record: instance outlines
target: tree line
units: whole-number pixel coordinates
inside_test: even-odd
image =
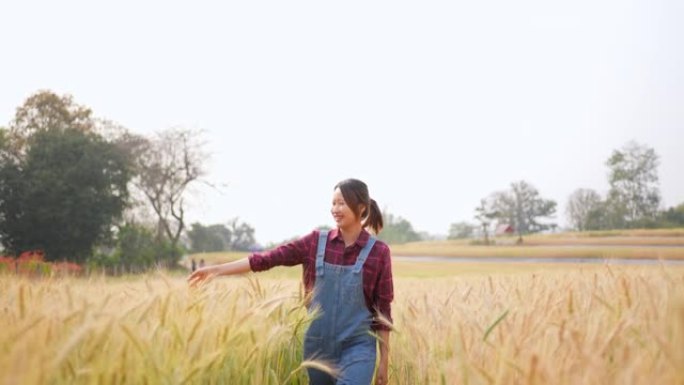
[[[259,248],[254,237],[255,228],[235,217],[222,224],[204,225],[200,223],[186,224],[187,196],[192,187],[200,183],[206,183],[204,166],[206,158],[200,132],[178,128],[170,128],[145,137],[111,121],[95,117],[91,109],[75,102],[72,97],[45,90],[32,95],[17,109],[14,117],[6,127],[0,127],[0,242],[4,248],[3,255],[17,256],[27,251],[40,251],[48,262],[68,261],[114,271],[136,272],[158,266],[175,267],[184,252],[249,251]],[[420,240],[421,236],[406,219],[385,212],[385,230],[381,235],[388,243],[400,243]]]
[[[48,261],[69,261],[109,269],[144,270],[153,266],[175,266],[184,252],[205,252],[231,250],[248,251],[257,248],[253,227],[234,218],[223,224],[204,225],[199,223],[186,224],[187,197],[193,186],[204,182],[206,158],[200,132],[181,128],[170,128],[148,136],[137,134],[113,122],[95,117],[91,109],[75,102],[71,96],[41,90],[30,97],[19,107],[7,127],[0,127],[0,238],[5,254],[16,255],[32,250],[41,250]],[[653,149],[631,141],[607,158],[609,190],[605,196],[589,188],[576,189],[568,198],[566,213],[572,229],[580,231],[632,228],[684,227],[684,205],[662,209],[657,170],[659,158]],[[521,241],[523,235],[556,228],[552,220],[556,212],[557,202],[543,197],[533,185],[526,181],[516,181],[505,190],[493,192],[481,200],[474,210],[474,222],[452,223],[448,238],[468,238],[480,233],[487,244],[495,226],[509,225]],[[427,240],[427,234],[416,231],[408,220],[384,210],[385,227],[379,237],[390,244]]]
[[[576,189],[567,199],[566,214],[571,230],[581,231],[641,228],[664,228],[684,226],[684,203],[665,209],[660,209],[661,199],[658,174],[659,157],[653,148],[634,142],[629,142],[619,149],[614,150],[605,163],[608,169],[609,190],[604,198],[595,190],[587,188]],[[477,232],[482,235],[484,244],[488,244],[492,225],[510,225],[521,243],[523,235],[558,228],[557,224],[550,221],[555,216],[557,204],[554,200],[542,198],[537,189],[528,182],[521,181],[510,184],[510,189],[493,193],[482,199],[476,208],[474,217],[476,224],[465,222],[458,222],[451,225],[449,232],[449,239],[470,238]]]
[[[193,185],[204,182],[206,155],[199,131],[180,128],[170,128],[148,136],[137,134],[113,122],[95,117],[91,109],[76,103],[70,95],[58,95],[50,91],[40,91],[29,97],[19,108],[7,127],[0,127],[0,240],[6,254],[15,256],[29,250],[41,250],[47,261],[68,261],[111,269],[134,271],[144,270],[154,266],[174,267],[183,254],[188,235],[192,238],[202,230],[198,223],[187,232],[186,220],[187,196]],[[225,247],[245,248],[254,241],[254,230],[234,219]]]

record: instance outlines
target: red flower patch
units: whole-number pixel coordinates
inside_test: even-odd
[[[44,252],[41,250],[24,251],[16,258],[9,256],[0,256],[0,272],[6,272],[22,274],[34,276],[37,275],[41,276],[45,275],[49,275],[53,273],[60,274],[77,275],[81,273],[83,269],[80,265],[70,262],[46,262],[44,259]]]

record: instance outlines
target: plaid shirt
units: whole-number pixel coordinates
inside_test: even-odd
[[[378,311],[391,322],[391,303],[393,299],[393,283],[390,254],[390,249],[385,243],[378,240],[372,249],[363,267],[363,289],[366,305],[375,318]],[[280,246],[268,252],[251,254],[249,258],[250,267],[253,272],[263,271],[279,265],[290,266],[303,264],[303,278],[305,290],[307,294],[313,290],[315,282],[315,263],[319,231],[315,230],[309,234],[295,241]],[[368,241],[371,235],[363,229],[353,246],[346,247],[343,239],[339,230],[335,229],[329,232],[326,245],[325,262],[338,265],[353,265],[361,251]],[[389,330],[389,327],[374,320],[372,330]]]

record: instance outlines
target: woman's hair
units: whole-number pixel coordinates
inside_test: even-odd
[[[367,185],[362,181],[355,179],[347,179],[336,184],[335,189],[339,188],[346,203],[351,209],[357,217],[362,219],[363,227],[366,228],[370,227],[375,234],[379,234],[383,227],[383,221],[382,214],[378,206],[376,201],[370,198]]]

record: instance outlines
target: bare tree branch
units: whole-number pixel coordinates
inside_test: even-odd
[[[200,181],[205,172],[204,167],[206,156],[203,150],[203,144],[199,142],[199,132],[185,129],[172,128],[159,133],[153,138],[146,141],[142,146],[143,150],[138,152],[137,163],[137,170],[138,174],[134,182],[135,187],[141,191],[157,216],[157,237],[165,236],[175,246],[178,242],[185,227],[186,199],[184,199],[192,185]]]

